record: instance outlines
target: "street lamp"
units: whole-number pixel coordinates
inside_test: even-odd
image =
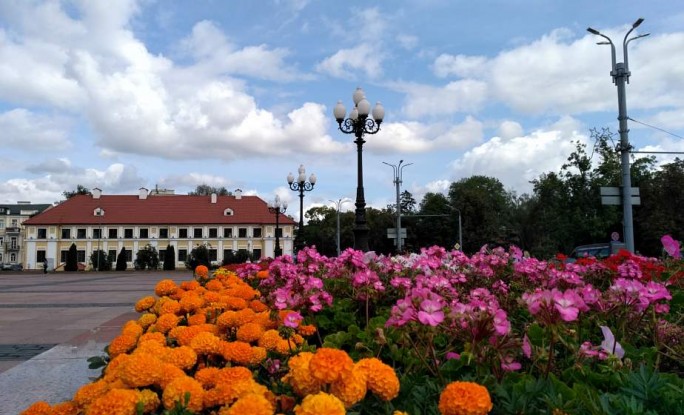
[[[625,84],[629,82],[630,71],[628,65],[628,52],[627,45],[633,40],[650,35],[648,33],[636,36],[628,39],[630,33],[643,22],[644,18],[639,18],[634,23],[623,39],[623,56],[624,62],[616,62],[616,53],[615,46],[609,37],[590,27],[586,29],[588,32],[601,37],[607,40],[607,42],[599,42],[600,45],[611,45],[611,51],[612,65],[610,74],[617,88],[619,115],[618,113],[620,141],[618,149],[621,153],[621,161],[623,220],[625,243],[627,249],[631,252],[635,252],[631,195],[630,151],[632,148],[629,142],[628,133]]]
[[[303,204],[304,192],[313,190],[316,182],[316,176],[312,172],[307,183],[306,178],[304,164],[299,166],[298,175],[296,182],[294,175],[290,172],[287,177],[287,181],[291,190],[299,192],[300,204],[300,208],[299,223],[297,233],[294,244],[297,252],[304,248],[303,234],[302,236],[303,226]]]
[[[393,182],[396,188],[396,210],[397,214],[396,223],[396,239],[397,253],[401,253],[402,246],[401,239],[401,215],[400,192],[400,186],[402,182],[403,168],[407,166],[414,164],[410,163],[402,165],[403,161],[401,159],[398,165],[396,165],[384,162],[382,163],[392,167],[394,172],[394,178]]]
[[[358,178],[357,183],[354,235],[354,248],[365,252],[369,251],[368,237],[369,229],[367,225],[365,214],[365,201],[363,183],[362,152],[362,147],[365,142],[363,138],[365,134],[375,134],[380,131],[380,126],[384,117],[384,109],[381,103],[378,101],[372,112],[372,119],[368,118],[370,110],[370,104],[366,98],[363,90],[359,86],[353,94],[354,107],[346,119],[346,109],[340,100],[334,108],[333,113],[341,131],[346,134],[353,134],[357,138],[354,142],[357,146],[357,174]]]
[[[328,200],[336,205],[337,218],[336,229],[336,238],[337,254],[338,258],[340,254],[340,211],[341,205],[349,201],[347,198],[341,198],[336,201],[332,200]]]
[[[104,210],[98,207],[95,211],[95,215],[98,216],[99,221],[98,223],[99,227],[98,240],[97,253],[96,270],[99,271],[100,265],[100,258],[101,254],[100,249],[100,242],[102,237],[101,232],[102,234],[102,224],[101,226],[102,219],[101,219],[104,214]]]
[[[280,214],[285,212],[287,208],[287,202],[281,202],[280,197],[276,194],[275,200],[272,205],[269,206],[268,209],[270,213],[275,214],[276,225],[275,230],[275,242],[274,257],[280,257],[282,254],[282,250],[280,246],[279,240],[280,236],[279,219]]]
[[[455,209],[458,215],[458,236],[459,240],[458,245],[459,243],[459,247],[458,249],[462,251],[463,250],[462,233],[461,213],[460,209],[456,208]]]

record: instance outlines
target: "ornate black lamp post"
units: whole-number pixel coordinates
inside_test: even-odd
[[[280,214],[285,212],[287,208],[287,202],[281,202],[280,197],[276,195],[274,203],[268,207],[269,212],[275,215],[276,224],[275,231],[275,240],[274,257],[280,257],[282,254],[282,250],[280,246],[280,237],[279,218]]]
[[[306,178],[304,165],[300,165],[298,172],[298,176],[296,182],[293,173],[288,174],[287,179],[290,189],[299,192],[300,204],[300,208],[299,223],[297,232],[294,243],[297,252],[304,248],[303,231],[303,204],[304,192],[313,190],[316,180],[315,174],[311,174],[307,183]]]
[[[368,118],[370,110],[370,103],[366,100],[364,91],[359,86],[353,94],[354,107],[351,111],[348,118],[345,119],[346,114],[346,110],[341,101],[338,101],[333,111],[335,119],[338,122],[340,131],[347,134],[353,134],[357,138],[354,142],[357,146],[357,156],[358,178],[357,185],[354,234],[354,249],[365,252],[369,251],[368,235],[369,231],[366,220],[365,213],[365,201],[363,183],[362,147],[365,142],[363,138],[365,134],[376,134],[379,130],[384,117],[384,109],[381,103],[378,101],[372,112],[372,119]]]

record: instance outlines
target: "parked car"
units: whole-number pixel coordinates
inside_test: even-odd
[[[572,252],[567,259],[566,262],[575,262],[578,258],[592,257],[599,259],[603,259],[607,258],[611,255],[617,253],[620,249],[624,249],[625,245],[621,242],[608,242],[604,243],[600,243],[577,246]]]
[[[4,263],[1,268],[4,271],[23,271],[23,266],[22,264],[18,264]]]

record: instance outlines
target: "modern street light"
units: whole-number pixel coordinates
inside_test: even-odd
[[[639,18],[634,23],[623,39],[623,56],[624,62],[616,62],[616,53],[615,46],[609,37],[590,27],[586,29],[588,32],[601,37],[607,40],[607,42],[599,42],[600,45],[611,45],[612,68],[610,73],[617,88],[619,113],[618,115],[619,125],[620,143],[617,149],[621,152],[622,198],[624,235],[626,248],[631,252],[635,252],[635,248],[633,230],[633,222],[631,194],[630,151],[633,147],[629,144],[627,119],[626,98],[625,84],[629,82],[630,73],[628,63],[628,44],[633,40],[650,35],[648,33],[636,36],[628,39],[631,32],[639,26],[645,19]]]
[[[403,174],[403,168],[413,164],[414,163],[409,163],[402,165],[403,161],[401,159],[398,165],[396,165],[384,162],[382,163],[392,167],[394,172],[394,178],[393,182],[396,188],[396,212],[397,216],[396,221],[396,241],[397,253],[401,253],[402,246],[401,237],[401,215],[400,192],[400,187],[402,182]]]
[[[312,172],[307,183],[306,179],[305,170],[303,163],[298,170],[298,176],[296,182],[293,174],[289,173],[287,177],[287,181],[291,190],[299,192],[300,204],[300,211],[298,228],[294,243],[296,251],[303,249],[304,245],[303,237],[302,233],[303,229],[303,204],[304,192],[313,190],[316,182],[316,176]]]
[[[380,126],[384,117],[384,108],[380,102],[377,103],[372,112],[372,119],[367,118],[370,112],[370,104],[366,98],[363,90],[359,86],[353,94],[354,107],[346,119],[346,109],[340,100],[334,108],[333,113],[341,131],[346,134],[353,134],[356,138],[354,142],[357,146],[357,174],[358,178],[357,183],[354,235],[354,248],[365,252],[369,251],[368,235],[369,231],[366,220],[365,211],[365,200],[363,182],[362,151],[362,147],[365,142],[363,138],[365,134],[375,134],[380,131]]]
[[[280,257],[282,254],[282,250],[280,246],[280,235],[279,220],[280,214],[285,212],[287,209],[287,202],[281,202],[280,198],[277,194],[272,205],[269,206],[268,209],[270,213],[275,214],[276,225],[275,230],[275,240],[274,257]]]
[[[455,209],[458,215],[458,236],[459,240],[458,245],[459,243],[459,247],[458,249],[462,251],[463,250],[462,233],[461,213],[460,209],[456,208]]]
[[[340,212],[341,205],[349,201],[351,201],[346,198],[341,198],[336,201],[332,200],[328,200],[336,205],[337,218],[336,229],[336,238],[337,254],[338,258],[340,254]]]

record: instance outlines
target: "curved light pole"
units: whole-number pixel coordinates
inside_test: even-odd
[[[400,254],[402,249],[401,234],[401,215],[400,192],[400,187],[402,182],[403,174],[403,168],[413,164],[414,163],[409,163],[402,165],[403,161],[401,159],[398,165],[382,162],[382,163],[392,167],[394,174],[394,178],[393,182],[396,188],[396,210],[397,214],[396,223],[396,241],[397,253]]]
[[[296,182],[293,174],[289,173],[287,177],[287,181],[291,190],[299,192],[300,204],[300,208],[299,223],[294,245],[297,252],[304,248],[303,234],[302,236],[303,228],[303,204],[304,192],[313,190],[316,182],[316,176],[312,172],[307,183],[306,179],[305,170],[303,163],[298,170],[298,176]]]
[[[276,224],[275,231],[275,240],[274,257],[280,257],[282,254],[282,250],[280,246],[280,233],[279,220],[280,214],[285,212],[287,209],[287,202],[281,202],[280,198],[277,194],[274,201],[268,208],[269,212],[275,215]]]
[[[611,45],[612,68],[610,73],[617,88],[618,98],[618,113],[620,141],[618,149],[621,153],[622,197],[624,235],[626,248],[631,252],[635,252],[635,248],[633,230],[633,222],[631,192],[630,153],[632,147],[629,142],[628,133],[625,84],[629,82],[630,72],[628,66],[628,52],[627,45],[633,40],[650,35],[648,33],[636,36],[629,39],[628,38],[632,31],[640,25],[645,19],[639,18],[634,23],[623,39],[623,56],[624,62],[616,62],[616,53],[615,46],[609,37],[590,27],[586,29],[588,32],[601,37],[607,40],[607,42],[599,42],[600,45]]]
[[[380,102],[378,102],[372,112],[372,119],[367,118],[370,112],[370,103],[366,100],[364,91],[359,87],[353,94],[354,107],[346,119],[346,110],[341,101],[336,104],[333,111],[334,116],[339,126],[340,131],[346,134],[353,134],[356,138],[354,142],[357,146],[357,184],[354,235],[354,248],[365,252],[369,251],[368,235],[369,231],[366,220],[365,211],[365,200],[363,182],[362,151],[362,147],[365,142],[363,138],[365,134],[375,134],[380,131],[380,126],[384,117],[384,108]]]
[[[340,254],[340,211],[341,205],[349,201],[347,198],[341,198],[336,201],[332,200],[328,200],[336,205],[337,218],[336,227],[336,236],[337,256],[341,255]]]

